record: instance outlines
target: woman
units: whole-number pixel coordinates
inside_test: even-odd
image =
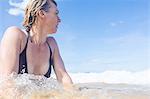
[[[49,76],[50,78],[51,70],[51,66],[52,64],[58,81],[64,84],[72,84],[72,81],[65,69],[63,61],[60,55],[58,46],[56,41],[53,37],[49,37],[46,35],[51,34],[52,34],[56,32],[59,21],[60,23],[60,19],[58,16],[58,11],[56,2],[53,0],[29,0],[29,1],[25,10],[25,13],[23,25],[26,28],[26,32],[14,26],[8,28],[4,34],[4,35],[1,41],[0,50],[0,71],[1,75],[8,75],[12,73],[13,72],[17,72],[18,74],[22,73],[26,73],[39,75],[43,75],[48,78]]]

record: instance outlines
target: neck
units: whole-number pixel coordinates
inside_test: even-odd
[[[44,44],[46,42],[47,34],[43,32],[45,31],[43,31],[38,29],[34,29],[34,28],[30,30],[30,39],[32,43],[39,46]]]

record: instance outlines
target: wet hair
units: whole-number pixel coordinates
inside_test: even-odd
[[[51,3],[50,5],[51,2],[55,4],[57,7],[57,3],[53,0],[29,0],[29,1],[25,9],[25,13],[23,23],[23,25],[28,33],[29,33],[32,26],[34,24],[37,17],[36,14],[37,16],[37,11],[42,10],[46,12],[48,12],[50,7],[51,7]]]

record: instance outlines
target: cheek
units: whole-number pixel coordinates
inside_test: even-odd
[[[47,21],[49,25],[50,23],[51,26],[56,25],[57,21],[55,17],[50,17]]]
[[[49,33],[55,33],[56,31],[56,27],[55,22],[51,20],[47,25],[47,30],[48,28]]]

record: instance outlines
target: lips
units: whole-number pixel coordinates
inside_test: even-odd
[[[56,28],[58,28],[58,24],[57,23]]]

